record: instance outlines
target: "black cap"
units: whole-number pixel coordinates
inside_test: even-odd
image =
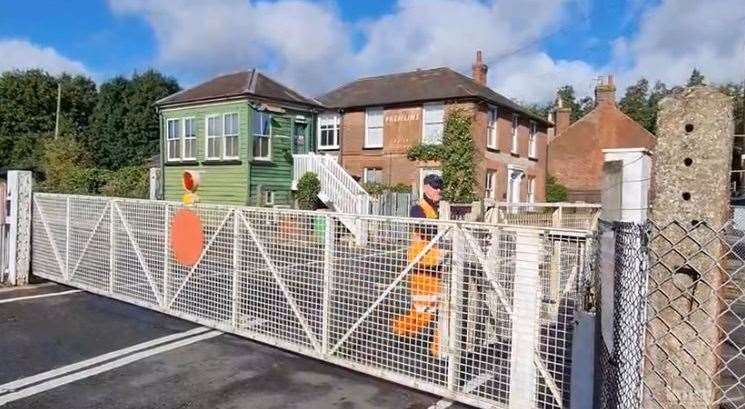
[[[442,189],[443,185],[443,180],[439,175],[435,174],[430,174],[424,177],[423,183],[424,185],[428,185],[436,189]]]

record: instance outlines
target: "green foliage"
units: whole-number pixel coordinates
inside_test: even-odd
[[[61,137],[57,139],[50,137],[44,139],[41,169],[47,178],[39,184],[42,191],[65,193],[82,194],[96,193],[102,184],[102,172],[92,167],[88,156],[82,145],[70,137]]]
[[[546,202],[563,202],[567,200],[568,196],[568,192],[567,188],[558,182],[555,177],[547,174],[546,181],[545,190]]]
[[[376,198],[386,192],[401,193],[411,193],[411,186],[407,185],[403,183],[399,183],[395,185],[387,185],[382,183],[370,182],[360,184],[367,193]]]
[[[445,151],[444,145],[419,144],[410,147],[407,152],[407,157],[409,160],[430,161],[436,161],[440,160],[444,157]]]
[[[448,201],[459,203],[471,202],[477,198],[474,193],[475,179],[475,149],[472,134],[472,113],[460,107],[449,111],[446,117],[443,140],[442,172],[444,181],[443,196]]]
[[[686,85],[687,87],[693,86],[704,85],[705,81],[705,79],[704,75],[702,75],[698,69],[694,68],[692,72]]]
[[[296,196],[299,208],[306,210],[315,210],[317,207],[318,195],[321,189],[320,185],[320,181],[317,175],[311,172],[306,172],[299,180],[297,186],[297,191]]]
[[[100,193],[107,196],[141,198],[148,198],[149,194],[149,171],[147,167],[143,166],[127,166],[114,171],[103,171],[101,175],[103,181],[103,185],[100,189]]]
[[[93,154],[94,160],[98,166],[114,170],[122,167],[140,165],[159,152],[160,130],[159,119],[154,103],[160,99],[179,90],[179,86],[174,79],[165,77],[156,71],[149,70],[141,74],[135,74],[131,80],[123,77],[117,77],[101,85],[97,103],[93,112],[90,128],[87,133],[87,145]]]
[[[619,102],[619,106],[622,111],[632,119],[649,130],[653,127],[653,120],[656,116],[656,103],[654,107],[650,106],[648,102],[649,83],[644,77],[635,84],[627,87],[625,94]]]

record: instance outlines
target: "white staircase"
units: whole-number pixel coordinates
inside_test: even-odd
[[[327,155],[320,155],[313,153],[293,155],[293,189],[296,189],[298,180],[307,172],[315,173],[319,177],[321,188],[319,198],[328,206],[337,212],[349,214],[349,217],[339,217],[342,222],[356,238],[359,244],[363,244],[366,240],[366,233],[363,223],[358,222],[353,215],[369,215],[370,196],[346,171],[335,159]]]

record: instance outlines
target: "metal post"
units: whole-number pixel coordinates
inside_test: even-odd
[[[114,221],[115,213],[114,209],[115,203],[113,199],[109,203],[110,220],[109,223],[109,242],[110,246],[109,257],[110,257],[109,264],[109,277],[108,290],[110,294],[114,294],[114,289],[116,262],[115,239],[115,223]]]
[[[163,255],[163,302],[162,307],[167,306],[169,301],[168,297],[170,282],[170,245],[169,247],[170,239],[170,212],[169,205],[167,202],[164,207],[163,243],[164,248]]]
[[[232,328],[236,331],[238,328],[238,317],[239,273],[240,250],[239,241],[239,224],[238,209],[234,209],[233,220],[233,266],[232,289]]]
[[[329,343],[329,329],[331,314],[331,297],[333,274],[334,235],[335,228],[333,218],[329,215],[325,215],[325,221],[324,244],[324,275],[323,280],[322,333],[322,353],[325,357],[328,353]]]
[[[25,171],[8,171],[7,198],[4,194],[0,199],[4,202],[10,198],[10,213],[7,221],[7,252],[0,256],[0,267],[2,267],[2,258],[6,256],[6,263],[8,270],[8,280],[11,285],[22,285],[27,284],[30,266],[30,246],[32,183],[31,172]],[[0,271],[0,279],[3,277]]]
[[[66,231],[65,259],[65,270],[64,275],[65,281],[69,281],[69,256],[70,234],[70,198],[69,195],[66,199],[66,217],[65,221]]]
[[[455,392],[458,387],[458,374],[457,370],[460,363],[460,353],[461,349],[458,344],[460,342],[461,324],[462,296],[464,281],[463,277],[464,265],[464,253],[466,248],[461,225],[458,225],[452,232],[452,266],[449,287],[450,293],[448,307],[443,313],[447,313],[449,321],[447,333],[443,332],[441,327],[442,346],[447,341],[448,371],[448,380],[447,384],[449,390]],[[476,294],[468,294],[472,297]]]
[[[536,391],[536,366],[534,362],[539,339],[540,288],[539,271],[539,253],[541,248],[541,239],[538,232],[527,230],[517,230],[516,235],[514,294],[512,321],[512,344],[510,374],[510,390],[509,409],[520,409],[533,407]]]

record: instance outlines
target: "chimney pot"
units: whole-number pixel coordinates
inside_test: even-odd
[[[606,78],[601,77],[599,83],[595,89],[595,105],[606,104],[615,104],[615,94],[616,88],[614,82],[613,75],[609,74]]]
[[[474,81],[480,84],[485,86],[487,82],[487,76],[488,66],[483,63],[481,50],[477,50],[476,55],[476,59],[472,67],[472,77]]]
[[[571,118],[571,107],[565,107],[562,99],[560,95],[557,95],[557,107],[553,116],[555,127],[554,137],[558,136],[561,134],[569,127]]]

